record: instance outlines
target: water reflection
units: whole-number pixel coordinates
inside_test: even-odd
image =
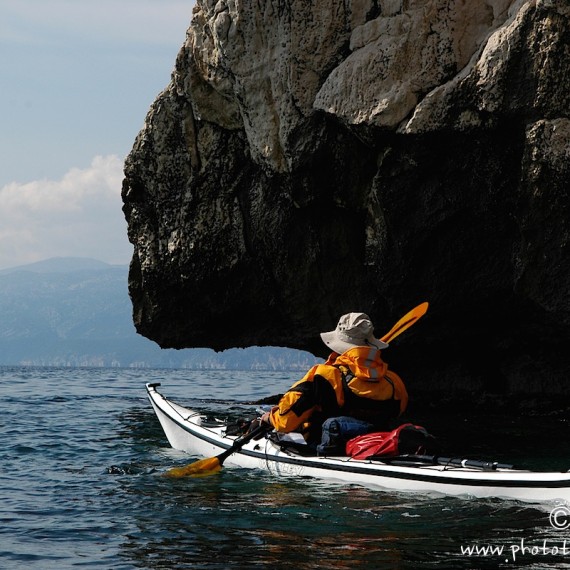
[[[285,482],[265,474],[228,469],[211,478],[174,481],[152,476],[124,481],[136,528],[122,545],[122,555],[137,566],[147,568],[248,568],[252,567],[337,568],[361,567],[403,569],[436,567],[447,568],[502,567],[500,560],[479,560],[476,566],[471,558],[461,556],[461,545],[492,541],[506,546],[522,538],[535,541],[544,536],[555,538],[555,533],[547,529],[547,514],[537,507],[499,501],[474,501],[466,499],[401,495],[339,485],[322,485],[313,480],[289,479]]]

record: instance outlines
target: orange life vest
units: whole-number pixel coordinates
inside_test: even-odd
[[[408,397],[404,384],[399,376],[388,369],[388,365],[382,360],[378,349],[369,347],[355,347],[340,355],[332,353],[326,363],[313,366],[302,379],[297,382],[284,394],[276,408],[271,412],[270,419],[276,430],[282,432],[290,432],[295,430],[320,429],[320,424],[329,417],[347,415],[367,421],[377,426],[383,426],[387,420],[396,417],[404,411],[407,405]]]

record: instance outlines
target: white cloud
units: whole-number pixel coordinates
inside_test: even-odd
[[[92,257],[111,263],[128,263],[133,248],[128,244],[126,225],[121,209],[122,204],[120,194],[123,175],[123,161],[115,155],[95,157],[89,167],[84,169],[73,168],[59,180],[41,180],[25,183],[12,183],[0,188],[0,268],[20,265],[52,257],[72,256],[77,257]]]
[[[88,256],[112,263],[128,263],[132,252],[121,208],[122,156],[128,153],[153,99],[168,83],[177,53],[184,41],[195,2],[190,0],[0,0],[0,154],[3,160],[0,175],[0,269],[56,256]],[[96,155],[90,166],[83,168]]]

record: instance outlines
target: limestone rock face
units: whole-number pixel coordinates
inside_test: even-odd
[[[379,336],[417,302],[431,301],[429,315],[394,343],[385,356],[412,386],[467,388],[487,392],[570,392],[570,205],[570,6],[566,0],[342,0],[245,3],[238,0],[197,0],[186,41],[177,58],[171,82],[153,104],[125,165],[124,209],[134,250],[129,282],[137,330],[165,347],[275,345],[303,348],[322,354],[318,332],[333,329],[342,312],[365,311],[373,318]]]

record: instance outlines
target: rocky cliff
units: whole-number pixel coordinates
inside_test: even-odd
[[[198,0],[169,85],[156,99],[126,161],[123,201],[134,251],[129,280],[136,330],[165,347],[275,345],[304,348],[323,355],[317,332],[332,329],[343,311],[366,311],[372,316],[380,336],[405,312],[420,301],[431,301],[429,315],[395,342],[384,356],[413,386],[468,388],[485,392],[570,393],[570,205],[570,4],[565,0],[347,0],[244,3],[238,0]]]

